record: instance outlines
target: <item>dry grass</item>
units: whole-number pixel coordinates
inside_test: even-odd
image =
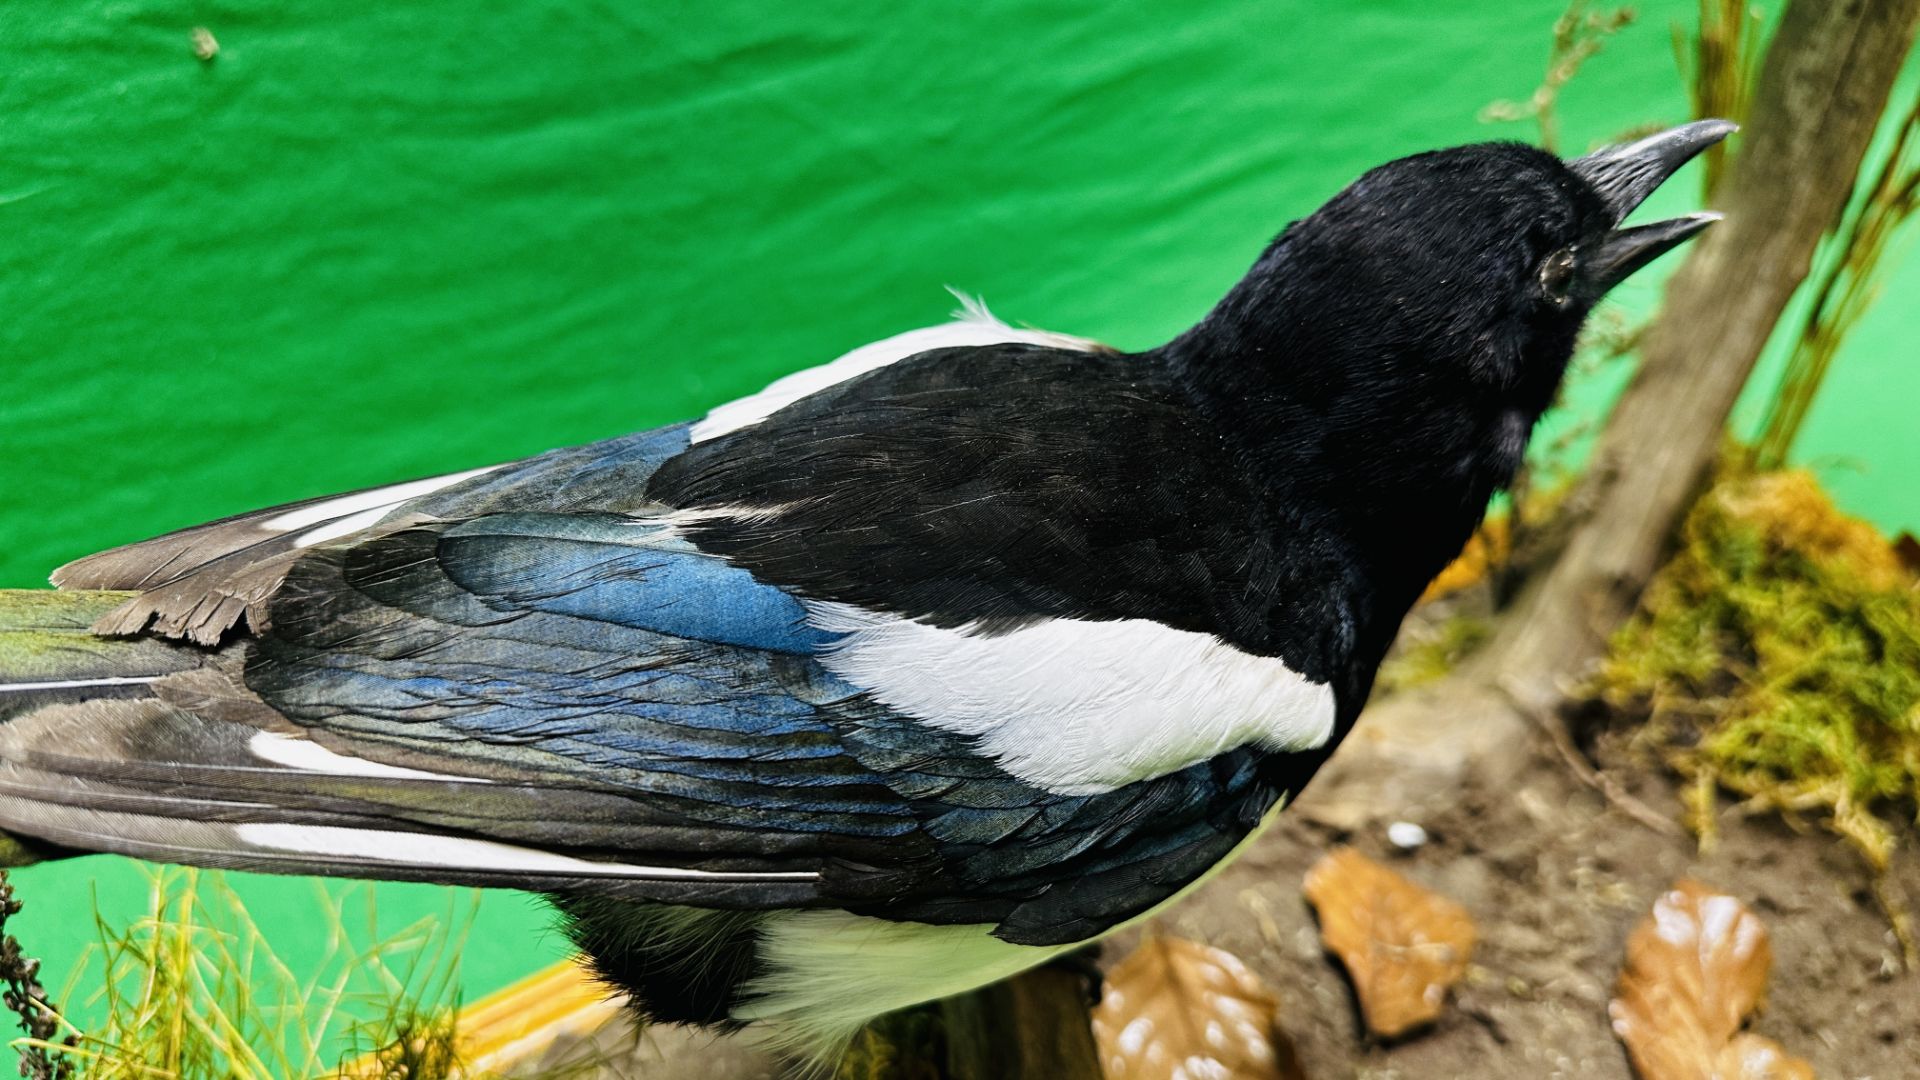
[[[372,888],[358,884],[338,898],[316,881],[312,932],[326,940],[322,961],[305,977],[295,974],[267,941],[239,896],[219,873],[161,866],[152,871],[148,912],[124,929],[100,921],[100,943],[57,1000],[78,1004],[76,1015],[103,1017],[84,1031],[63,1020],[75,1044],[61,1047],[42,1040],[16,1040],[16,1047],[37,1045],[71,1062],[79,1080],[272,1080],[342,1076],[342,1062],[357,1061],[351,1076],[403,1080],[436,1080],[461,1075],[456,1038],[458,956],[478,893],[451,894],[445,916],[425,918],[391,935],[376,936]],[[365,929],[357,931],[347,925],[349,908],[364,916]]]
[[[1819,389],[1848,336],[1878,298],[1887,252],[1904,225],[1920,210],[1920,95],[1916,95],[1907,112],[1897,119],[1892,141],[1870,183],[1855,196],[1855,203],[1832,238],[1822,266],[1811,285],[1813,297],[1754,445],[1751,462],[1759,469],[1784,467]]]

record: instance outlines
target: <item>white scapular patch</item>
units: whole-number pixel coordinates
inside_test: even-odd
[[[464,783],[491,783],[488,779],[452,775],[386,764],[341,754],[311,741],[277,732],[261,731],[250,737],[248,750],[263,760],[301,771],[339,775],[420,779]]]
[[[1335,704],[1330,686],[1310,681],[1277,658],[1248,654],[1205,634],[1174,629],[1149,620],[1083,621],[1057,618],[995,635],[939,627],[839,604],[809,604],[811,622],[823,630],[844,635],[819,657],[824,667],[891,707],[932,726],[973,737],[1009,774],[1063,796],[1097,794],[1185,767],[1251,743],[1272,750],[1305,750],[1323,745],[1333,731]]]
[[[0,693],[64,690],[150,684],[159,680],[163,676],[116,676],[84,679],[10,683],[0,684]]]
[[[401,503],[496,470],[502,466],[497,465],[381,487],[325,500],[282,513],[258,522],[257,527],[267,532],[286,533],[352,516],[361,517],[369,513],[375,515],[365,523],[370,524]],[[302,546],[319,541],[303,538]],[[332,535],[346,535],[340,531]]]
[[[690,430],[690,442],[697,443],[755,424],[782,408],[823,389],[922,352],[940,348],[989,345],[1014,342],[1084,350],[1101,348],[1095,341],[1048,331],[1012,327],[994,316],[980,300],[955,291],[961,306],[952,322],[910,331],[862,346],[829,363],[783,376],[756,394],[716,407]]]
[[[379,863],[586,877],[612,877],[657,880],[720,882],[813,881],[819,877],[815,872],[725,872],[673,867],[652,867],[592,861],[494,841],[411,832],[275,823],[248,823],[234,826],[236,837],[249,845],[274,850]]]

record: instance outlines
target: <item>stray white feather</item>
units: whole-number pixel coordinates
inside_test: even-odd
[[[1083,350],[1099,349],[1098,343],[1078,337],[1041,330],[1014,328],[994,316],[979,299],[954,291],[961,305],[953,322],[906,332],[856,348],[830,363],[792,373],[775,381],[758,393],[717,407],[690,430],[690,442],[697,443],[755,424],[788,405],[824,389],[922,352],[947,347],[988,345],[1015,342]]]
[[[298,536],[294,543],[294,548],[306,548],[326,541],[356,533],[377,523],[399,503],[380,506],[357,512],[308,530]]]
[[[820,629],[843,635],[819,658],[824,667],[893,708],[941,730],[977,737],[981,749],[1015,777],[1060,795],[1092,795],[1181,769],[1243,745],[1290,752],[1322,746],[1333,733],[1335,705],[1332,689],[1289,668],[1282,659],[1245,653],[1208,634],[1179,630],[1148,620],[1085,621],[1056,618],[990,636],[969,628],[947,629],[841,604],[809,604],[810,620]]]
[[[261,731],[250,737],[248,750],[265,761],[302,771],[340,775],[420,779],[467,783],[491,783],[487,779],[444,774],[381,763],[341,754],[312,741],[277,732]]]
[[[423,833],[278,823],[250,823],[234,826],[236,836],[245,843],[266,849],[391,864],[574,876],[720,882],[811,881],[819,878],[815,872],[722,872],[673,867],[652,867],[592,861],[495,841]]]

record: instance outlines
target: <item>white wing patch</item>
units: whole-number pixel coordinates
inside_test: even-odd
[[[277,732],[261,731],[250,737],[248,750],[262,760],[300,771],[353,776],[417,779],[469,783],[492,783],[487,779],[444,774],[392,765],[340,754],[314,742]]]
[[[421,833],[329,826],[267,823],[234,825],[236,838],[251,846],[286,852],[388,864],[585,877],[606,877],[717,882],[812,881],[819,877],[815,872],[724,872],[672,867],[652,867],[593,861],[495,841]]]
[[[1079,337],[1041,330],[1014,328],[994,316],[978,299],[955,293],[962,306],[953,322],[902,333],[856,349],[827,364],[795,372],[777,380],[758,393],[717,407],[690,430],[690,443],[698,443],[758,423],[780,409],[821,390],[922,352],[947,347],[992,345],[1014,342],[1093,351],[1101,347],[1098,343]]]
[[[1291,751],[1321,747],[1333,733],[1335,704],[1330,686],[1310,681],[1277,658],[1253,655],[1224,644],[1212,635],[1174,629],[1148,620],[1089,621],[1054,619],[991,636],[868,612],[847,604],[810,604],[810,619],[822,629],[845,635],[819,658],[826,668],[884,703],[933,727],[979,738],[981,748],[1009,773],[1050,792],[1073,796],[1101,793],[1172,772],[1244,745]]]

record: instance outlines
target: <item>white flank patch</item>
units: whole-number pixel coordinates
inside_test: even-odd
[[[730,1014],[734,1020],[767,1022],[781,1046],[816,1058],[834,1054],[855,1031],[881,1013],[965,992],[1026,970],[1072,948],[1016,945],[991,936],[991,924],[934,925],[891,921],[834,910],[774,912],[761,924],[756,958],[766,972],[743,986],[740,1003]]]
[[[715,408],[690,430],[690,442],[697,443],[758,423],[780,409],[825,388],[888,365],[912,355],[939,348],[988,345],[1014,342],[1084,350],[1099,348],[1097,343],[1082,338],[1041,330],[1015,328],[994,317],[979,300],[955,293],[962,305],[953,322],[906,332],[856,349],[827,364],[783,376],[758,393]]]
[[[882,1013],[961,993],[1004,979],[1076,948],[1146,922],[1192,894],[1247,850],[1276,820],[1285,804],[1284,798],[1269,808],[1255,828],[1218,862],[1161,903],[1087,941],[1042,947],[1013,944],[992,936],[993,924],[933,925],[877,919],[834,910],[772,912],[761,926],[758,955],[765,972],[742,987],[741,1003],[729,1013],[734,1020],[763,1022],[771,1027],[776,1045],[818,1061],[831,1060],[861,1026]]]
[[[332,521],[338,518],[379,510],[374,520],[402,502],[451,486],[462,481],[494,471],[502,466],[497,465],[387,486],[325,500],[261,520],[256,527],[269,532],[288,532]]]
[[[591,861],[500,842],[422,833],[274,823],[253,823],[234,826],[238,839],[261,848],[378,863],[588,877],[614,877],[659,880],[726,882],[799,881],[818,880],[814,872],[720,872],[671,867],[650,867]]]
[[[161,676],[140,677],[103,677],[87,679],[12,683],[0,684],[0,693],[9,692],[49,691],[150,684],[157,681]]]
[[[1003,769],[1027,782],[1062,795],[1096,794],[1172,772],[1244,745],[1287,751],[1319,747],[1332,735],[1335,705],[1331,687],[1311,682],[1277,658],[1257,656],[1226,645],[1211,635],[1173,629],[1149,620],[1087,621],[1056,619],[990,636],[881,615],[843,604],[809,604],[815,626],[846,635],[819,658],[824,667],[895,709],[939,729],[974,736]]]
[[[272,763],[307,772],[368,777],[406,778],[467,783],[492,783],[487,779],[444,774],[385,764],[337,753],[312,741],[276,732],[260,731],[250,738],[248,748],[255,756]]]

